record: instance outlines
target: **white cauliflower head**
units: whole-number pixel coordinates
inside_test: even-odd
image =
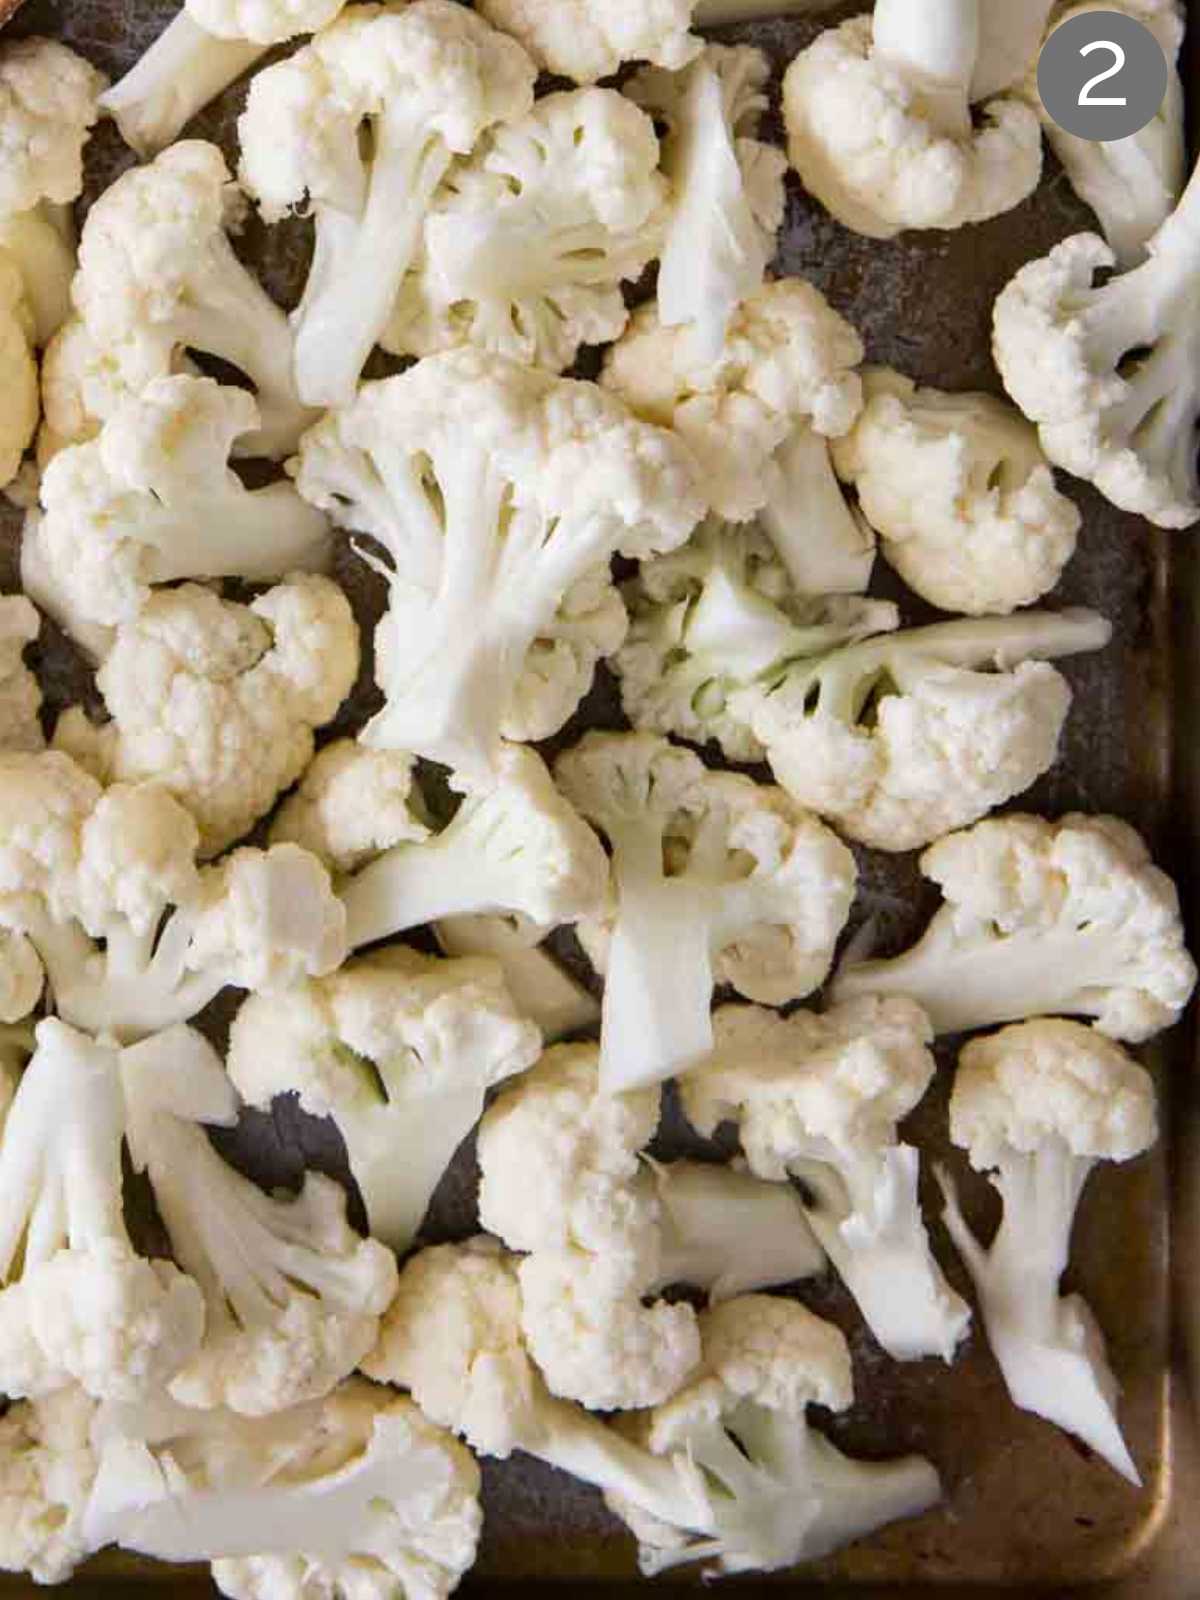
[[[246,833],[305,768],[313,755],[313,730],[332,717],[353,683],[358,667],[358,631],[342,590],[321,576],[297,575],[274,587],[248,606],[222,600],[204,588],[189,584],[155,592],[135,619],[121,626],[96,678],[112,721],[96,730],[79,711],[68,712],[59,722],[55,742],[111,777],[127,782],[152,777],[185,802],[201,829],[203,852],[213,855]]]
[[[975,56],[968,36],[955,42],[966,47],[953,64],[923,60],[946,46],[935,24],[922,21],[903,0],[883,0],[873,16],[859,15],[823,32],[794,59],[785,77],[783,95],[789,155],[806,188],[843,224],[869,237],[889,238],[907,228],[955,228],[1007,212],[1033,192],[1041,174],[1041,129],[1035,112],[1017,97],[994,98],[983,108],[981,126],[973,125],[967,94]],[[957,8],[964,19],[972,8]]]
[[[55,39],[32,37],[6,40],[0,52],[0,214],[27,212],[46,201],[55,206],[68,205],[78,197],[83,187],[82,151],[89,131],[99,117],[98,98],[107,80],[86,60]]]
[[[715,983],[726,981],[748,997],[776,1004],[808,994],[823,982],[852,900],[856,875],[851,853],[816,818],[793,805],[782,791],[734,774],[709,772],[694,754],[652,734],[592,734],[557,759],[555,774],[567,795],[607,838],[613,852],[613,906],[605,919],[581,922],[580,935],[593,959],[606,970],[601,1073],[606,1092],[652,1085],[702,1057],[711,1044],[709,1007]]]
[[[926,1008],[939,1032],[955,1032],[1056,1013],[1093,1017],[1099,1031],[1112,1037],[1138,1043],[1173,1024],[1192,993],[1197,971],[1185,948],[1178,896],[1173,882],[1153,864],[1144,841],[1134,829],[1114,817],[1073,814],[1056,823],[1017,814],[989,820],[940,840],[922,856],[922,870],[940,886],[945,902],[913,949],[890,961],[868,961],[845,968],[835,984],[835,994],[909,994]]]
[[[770,494],[773,456],[800,421],[809,420],[817,433],[834,438],[848,431],[861,407],[861,382],[855,369],[863,357],[863,346],[855,330],[833,310],[819,290],[800,278],[769,281],[740,305],[728,323],[722,346],[715,357],[698,351],[687,327],[665,327],[655,302],[642,307],[607,356],[602,382],[644,418],[675,429],[703,467],[705,492],[712,510],[732,521],[746,520],[763,507]]]
[[[667,187],[658,169],[659,148],[651,118],[616,90],[591,88],[544,96],[523,118],[492,127],[468,159],[450,168],[424,227],[423,252],[402,287],[383,343],[393,352],[423,355],[469,343],[556,372],[571,365],[582,345],[608,343],[622,332],[628,319],[621,281],[637,279],[660,247]]]
[[[481,0],[479,9],[493,25],[520,40],[541,68],[585,85],[610,76],[626,61],[645,60],[672,71],[680,69],[702,49],[701,41],[688,32],[695,0]]]
[[[968,614],[1007,613],[1030,604],[1055,587],[1074,551],[1081,515],[1073,503],[1057,490],[1033,428],[1013,409],[982,393],[953,394],[921,387],[890,369],[874,369],[865,375],[866,406],[852,431],[833,445],[834,462],[841,477],[855,486],[863,513],[879,533],[886,558],[915,592],[943,610]]]

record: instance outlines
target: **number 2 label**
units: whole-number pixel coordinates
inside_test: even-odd
[[[1094,97],[1091,92],[1099,84],[1120,74],[1126,63],[1126,53],[1120,45],[1110,40],[1095,40],[1080,48],[1080,54],[1085,57],[1096,50],[1111,52],[1113,64],[1087,81],[1079,91],[1078,105],[1084,107],[1127,106],[1127,97]]]

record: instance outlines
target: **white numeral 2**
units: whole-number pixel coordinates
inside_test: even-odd
[[[1120,45],[1110,40],[1096,40],[1080,48],[1080,54],[1084,56],[1098,49],[1111,52],[1113,59],[1112,65],[1086,82],[1079,93],[1078,104],[1082,107],[1127,106],[1127,97],[1111,98],[1093,98],[1091,91],[1099,84],[1121,73],[1126,63],[1126,53]]]

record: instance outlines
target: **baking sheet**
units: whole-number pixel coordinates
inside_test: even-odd
[[[803,1288],[804,1301],[845,1328],[854,1352],[858,1405],[829,1429],[840,1446],[866,1457],[921,1451],[936,1461],[947,1487],[945,1508],[915,1523],[899,1525],[811,1570],[812,1581],[866,1593],[876,1585],[935,1586],[944,1596],[1000,1582],[1029,1595],[1128,1574],[1132,1592],[1151,1597],[1200,1593],[1200,1554],[1188,1540],[1189,1440],[1168,1377],[1168,1166],[1162,1149],[1137,1162],[1096,1172],[1080,1206],[1069,1287],[1087,1295],[1108,1335],[1112,1362],[1125,1391],[1120,1418],[1147,1485],[1138,1494],[1066,1435],[1012,1407],[981,1336],[975,1332],[951,1371],[934,1361],[898,1366],[882,1356],[833,1278]],[[1096,606],[1114,623],[1114,642],[1103,655],[1063,663],[1077,697],[1058,766],[1019,805],[1051,815],[1073,809],[1114,811],[1138,825],[1171,867],[1192,858],[1189,816],[1200,815],[1200,771],[1171,766],[1177,715],[1195,717],[1189,649],[1196,629],[1189,605],[1167,595],[1173,560],[1190,595],[1194,564],[1163,535],[1116,511],[1084,487],[1069,485],[1085,515],[1079,551],[1051,603]],[[809,276],[863,333],[869,360],[889,362],[924,383],[1002,392],[988,354],[991,302],[1019,265],[1092,221],[1048,156],[1043,186],[1023,207],[983,226],[880,243],[856,237],[834,224],[791,178],[777,270]],[[480,1563],[467,1587],[524,1593],[532,1579],[591,1593],[626,1588],[634,1576],[632,1546],[592,1492],[522,1457],[502,1466],[484,1462],[486,1521]],[[13,33],[54,32],[116,76],[174,14],[173,0],[29,0],[11,25]],[[251,1114],[221,1145],[263,1182],[294,1183],[306,1163],[344,1177],[341,1143],[331,1129],[280,1103],[273,1115]],[[911,858],[859,853],[862,878],[857,916],[874,915],[886,949],[901,949],[920,929],[933,901]],[[309,229],[299,221],[268,232],[251,221],[238,248],[284,305],[294,303],[303,281]],[[994,1212],[994,1197],[945,1140],[945,1101],[953,1050],[942,1050],[939,1082],[907,1129],[926,1157],[948,1160],[963,1183],[969,1219],[980,1225]],[[425,1231],[430,1240],[462,1236],[473,1228],[473,1152],[465,1148],[439,1191]],[[193,1582],[180,1571],[107,1554],[75,1580],[76,1591],[121,1592],[143,1578],[182,1594]],[[64,640],[45,627],[38,659],[51,707],[94,698],[88,674]],[[829,18],[783,18],[720,30],[716,37],[759,44],[779,69]],[[368,635],[384,600],[378,580],[344,549],[337,567]],[[90,194],[133,160],[107,125],[88,151]],[[613,686],[603,676],[556,750],[588,726],[621,726]],[[217,139],[234,161],[233,126],[243,95],[235,88],[189,132]],[[1143,1057],[1162,1079],[1181,1080],[1191,1056],[1181,1034]],[[375,706],[368,653],[360,683],[332,732],[354,732]],[[708,1152],[669,1109],[655,1152],[664,1156]],[[0,523],[0,587],[14,589],[19,519],[7,508]],[[874,588],[900,601],[907,624],[935,614],[906,593],[881,562]],[[933,1243],[957,1288],[969,1287],[939,1223]],[[227,1000],[205,1015],[206,1030],[220,1043],[231,1009]],[[798,1593],[807,1575],[724,1586],[739,1592],[781,1584]],[[3,1585],[11,1592],[33,1587],[18,1578]],[[860,8],[835,7],[832,21]]]

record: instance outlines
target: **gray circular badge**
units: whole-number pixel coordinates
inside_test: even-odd
[[[1082,13],[1061,24],[1047,39],[1038,62],[1038,87],[1043,104],[1050,117],[1069,133],[1090,141],[1112,141],[1135,134],[1155,117],[1166,93],[1169,68],[1161,47],[1149,29],[1123,12],[1096,10]]]

